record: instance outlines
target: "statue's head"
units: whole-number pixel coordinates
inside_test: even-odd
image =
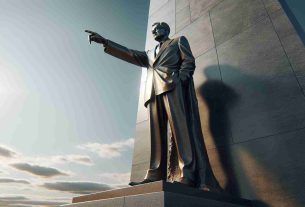
[[[152,33],[155,40],[159,42],[163,40],[167,39],[170,33],[170,28],[168,24],[164,22],[157,22],[153,24],[152,25]]]

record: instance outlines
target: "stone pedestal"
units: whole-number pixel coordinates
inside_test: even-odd
[[[185,207],[189,206],[196,207],[252,207],[251,201],[244,199],[236,198],[222,194],[210,192],[206,192],[185,186],[185,185],[177,183],[170,183],[162,181],[161,181],[125,188],[105,191],[73,198],[72,204],[64,205],[66,207]]]

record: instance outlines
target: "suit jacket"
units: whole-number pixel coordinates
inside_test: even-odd
[[[108,40],[105,46],[104,52],[133,64],[143,67],[147,67],[147,75],[144,99],[144,104],[146,108],[152,95],[159,95],[165,92],[172,90],[175,86],[178,81],[180,81],[179,76],[182,74],[190,78],[192,76],[195,69],[195,60],[192,54],[189,44],[187,39],[183,36],[172,39],[167,39],[162,45],[157,55],[155,57],[155,50],[140,51],[129,49],[112,41]]]

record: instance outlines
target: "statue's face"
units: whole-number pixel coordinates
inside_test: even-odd
[[[166,29],[159,24],[155,25],[152,28],[152,33],[155,40],[160,42],[161,40],[165,39],[168,35],[168,33]]]

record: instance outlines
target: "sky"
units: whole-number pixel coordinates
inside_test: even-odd
[[[49,206],[70,203],[72,198],[79,195],[128,185],[131,167],[141,75],[141,68],[121,61],[104,53],[102,45],[93,43],[89,46],[86,29],[97,32],[107,38],[133,49],[144,50],[149,6],[149,0],[4,0],[0,0],[0,161],[0,206]]]

